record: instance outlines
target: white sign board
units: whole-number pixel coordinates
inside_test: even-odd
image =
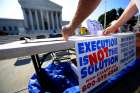
[[[135,34],[131,33],[119,33],[121,34],[116,34],[112,36],[109,37],[95,38],[88,40],[86,40],[76,41],[75,46],[76,51],[78,68],[79,72],[79,81],[80,89],[81,93],[85,93],[89,92],[97,86],[121,70],[128,66],[128,64],[135,61],[136,59],[136,43]]]
[[[77,64],[78,64],[79,76],[79,81],[80,89],[81,93],[86,93],[90,91],[97,86],[107,79],[119,70],[119,66],[118,43],[118,39],[114,37],[107,37],[105,38],[96,39],[91,40],[77,41],[75,46],[76,46]]]
[[[114,34],[114,36],[118,38],[119,42],[119,53],[121,54],[119,54],[121,69],[122,69],[127,66],[127,64],[131,63],[129,62],[134,62],[136,59],[136,37],[134,33],[121,33],[117,34]]]

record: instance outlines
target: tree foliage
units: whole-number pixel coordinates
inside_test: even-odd
[[[112,21],[117,19],[118,16],[117,13],[116,9],[113,9],[107,12],[106,13],[106,25],[109,25]],[[102,25],[104,25],[104,21],[105,13],[101,15],[98,19],[99,23],[100,21]]]
[[[113,21],[118,19],[122,14],[124,10],[125,9],[119,8],[117,9],[113,9],[107,12],[106,13],[106,25],[109,26],[109,24]],[[136,17],[135,16],[131,18],[127,23],[130,27],[130,28],[136,24]],[[99,22],[103,25],[104,25],[104,21],[105,13],[101,15],[100,15],[98,19]]]
[[[118,16],[121,16],[124,10],[125,9],[120,8],[117,10]]]

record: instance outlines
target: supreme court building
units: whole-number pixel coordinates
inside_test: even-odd
[[[59,34],[61,33],[60,28],[61,30],[62,18],[62,7],[57,4],[54,3],[48,0],[19,0],[19,2],[21,6],[23,12],[24,20],[24,27],[27,34],[38,34],[42,35]]]

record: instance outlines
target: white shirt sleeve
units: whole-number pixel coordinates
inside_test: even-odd
[[[140,0],[134,0],[139,11],[140,13]]]

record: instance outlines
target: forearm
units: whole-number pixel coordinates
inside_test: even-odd
[[[120,17],[117,21],[116,24],[113,25],[117,28],[123,25],[124,24],[131,18],[135,15],[138,10],[135,3],[134,4],[133,0],[131,0],[131,1],[128,6]]]
[[[101,0],[79,0],[78,6],[76,12],[76,13],[70,24],[73,30],[73,31],[80,25],[83,20],[84,22],[84,19],[90,15],[95,8],[96,10],[96,8],[98,5],[100,1]]]

